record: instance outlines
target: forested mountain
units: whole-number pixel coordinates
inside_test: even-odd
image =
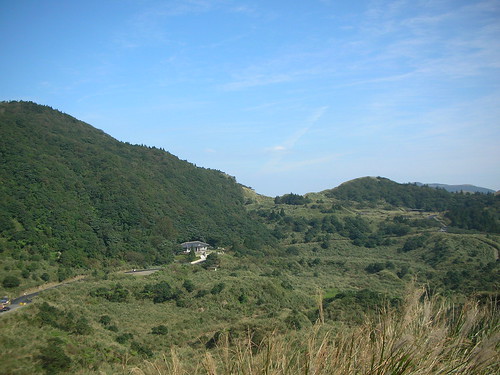
[[[197,239],[206,241],[214,246],[230,246],[237,251],[244,252],[251,248],[255,254],[273,241],[266,228],[248,217],[243,204],[243,191],[233,178],[219,171],[199,168],[160,149],[122,143],[101,131],[66,114],[31,102],[2,102],[0,108],[0,251],[18,258],[56,260],[59,264],[71,267],[86,267],[121,261],[143,265],[168,262],[172,257],[172,251],[179,242]]]
[[[493,233],[500,233],[500,195],[486,194],[477,193],[473,194],[451,193],[443,189],[437,189],[426,186],[419,186],[415,184],[400,184],[383,177],[365,177],[349,181],[333,189],[322,192],[327,196],[342,201],[352,201],[368,205],[378,203],[384,203],[396,207],[403,207],[417,210],[446,212],[446,216],[450,221],[451,225],[459,228],[476,230]]]

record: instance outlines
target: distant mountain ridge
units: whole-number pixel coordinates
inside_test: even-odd
[[[482,193],[486,194],[491,193],[495,193],[495,190],[468,184],[452,185],[437,183],[426,183],[414,182],[418,186],[427,186],[433,188],[439,189],[443,189],[447,191],[456,193],[457,192],[477,193]]]

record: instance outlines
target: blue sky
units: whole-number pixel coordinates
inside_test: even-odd
[[[0,1],[0,100],[30,100],[56,108],[96,127],[122,141],[160,147],[199,166],[218,169],[236,177],[238,181],[266,195],[320,191],[360,176],[384,176],[399,182],[468,183],[500,190],[500,0],[461,1],[457,0],[345,1],[323,0],[292,1],[168,0]]]

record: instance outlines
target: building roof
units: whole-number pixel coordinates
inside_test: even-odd
[[[184,248],[201,247],[208,247],[209,245],[209,244],[199,241],[188,241],[190,242],[185,242],[180,245]]]

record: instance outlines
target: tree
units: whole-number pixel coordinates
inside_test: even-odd
[[[186,290],[186,291],[190,293],[194,291],[195,290],[195,286],[193,282],[190,280],[188,279],[183,282],[183,286]]]
[[[10,275],[9,275],[5,277],[2,283],[2,285],[6,288],[14,288],[19,286],[20,285],[20,281],[17,277]]]
[[[222,283],[215,284],[211,290],[211,294],[220,294],[225,287],[225,284],[221,282]]]
[[[275,197],[274,202],[276,204],[301,205],[305,205],[304,204],[310,203],[310,199],[307,198],[303,196],[297,194],[289,193],[291,194],[286,194],[282,196],[279,196]]]
[[[71,365],[71,359],[65,353],[62,347],[63,341],[59,338],[50,338],[47,343],[47,345],[41,348],[38,357],[40,361],[42,367],[46,372],[48,374],[55,374],[68,369]]]
[[[151,332],[151,334],[160,335],[164,335],[168,334],[168,327],[167,327],[164,325],[160,325],[158,326],[152,327]]]
[[[219,257],[217,253],[212,253],[208,255],[206,260],[203,264],[203,267],[206,269],[210,267],[218,267],[220,263],[220,261]]]

